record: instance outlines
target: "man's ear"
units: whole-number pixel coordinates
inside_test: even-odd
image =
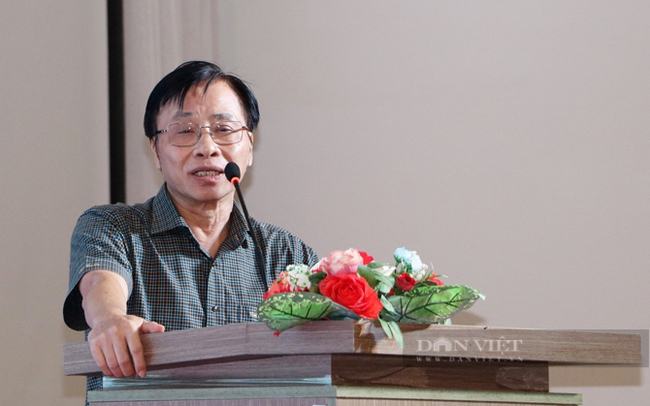
[[[162,166],[160,160],[158,151],[157,146],[157,137],[155,137],[150,140],[150,146],[153,152],[154,158],[156,165],[157,169],[162,172]]]
[[[250,146],[249,154],[247,160],[247,167],[248,167],[252,166],[253,160],[253,144],[254,136],[252,132],[249,132],[249,136]]]

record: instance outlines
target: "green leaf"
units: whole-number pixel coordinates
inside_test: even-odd
[[[389,339],[392,339],[393,337],[392,331],[389,325],[389,322],[382,320],[384,319],[379,318],[380,324],[384,332]]]
[[[277,332],[281,332],[290,328],[304,323],[309,321],[318,320],[327,316],[334,310],[341,311],[337,307],[343,307],[336,304],[326,297],[321,295],[307,292],[288,292],[274,295],[261,302],[258,306],[257,311],[259,321],[265,322],[270,329]]]
[[[448,285],[440,286],[425,284],[419,285],[402,295],[397,295],[388,297],[389,302],[393,305],[395,312],[394,314],[387,313],[385,317],[391,321],[402,323],[438,323],[447,319],[461,311],[469,308],[480,298],[484,298],[482,294],[473,288],[461,285]]]
[[[369,268],[368,267],[363,265],[359,265],[357,269],[358,274],[367,281],[370,287],[374,289],[378,283],[378,281],[376,277],[375,276],[375,272],[374,272]]]
[[[332,302],[332,306],[331,310],[326,317],[331,320],[344,320],[346,319],[359,320],[361,317],[351,310],[335,302]]]
[[[318,285],[327,275],[326,273],[321,271],[321,272],[314,273],[309,275],[308,278],[311,284],[314,285]]]
[[[388,299],[384,296],[380,296],[380,299],[382,303],[385,310],[391,313],[395,313],[395,310],[393,306]]]
[[[377,291],[383,294],[383,295],[387,295],[391,290],[393,287],[393,285],[389,285],[384,283],[380,283],[377,287]]]
[[[395,282],[395,278],[393,277],[388,277],[384,275],[378,271],[373,271],[375,277],[380,283],[385,284],[391,287],[393,286]]]
[[[404,348],[403,336],[402,335],[401,330],[396,322],[392,321],[386,321],[380,318],[379,317],[380,324],[382,328],[388,339],[394,339],[400,348]]]
[[[403,337],[399,325],[394,321],[389,321],[388,324],[392,332],[394,338],[399,347],[403,349],[404,347]]]

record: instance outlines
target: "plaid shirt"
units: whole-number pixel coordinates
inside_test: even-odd
[[[129,291],[127,313],[164,325],[167,331],[197,328],[243,322],[256,321],[256,308],[264,293],[264,286],[256,264],[254,243],[240,208],[235,204],[229,222],[229,233],[214,258],[202,248],[177,210],[163,185],[157,195],[144,203],[131,206],[122,204],[100,206],[89,209],[79,219],[72,236],[69,287],[63,313],[66,324],[76,330],[88,329],[77,284],[85,273],[95,270],[106,270],[116,272],[126,280]],[[318,260],[316,253],[299,239],[281,228],[251,219],[267,265],[266,276],[269,285],[288,264],[299,263],[314,265]],[[96,378],[90,378],[89,387],[99,388],[102,382]]]

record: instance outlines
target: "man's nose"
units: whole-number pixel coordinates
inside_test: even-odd
[[[199,126],[199,140],[197,144],[197,149],[199,154],[206,156],[211,156],[215,154],[220,150],[218,145],[214,141],[212,137],[212,132],[210,126]]]

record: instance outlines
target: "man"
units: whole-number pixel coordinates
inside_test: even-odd
[[[280,228],[253,220],[253,227],[266,267],[262,272],[257,265],[256,250],[241,210],[234,200],[235,189],[223,174],[226,163],[235,162],[241,169],[241,179],[253,162],[253,132],[259,121],[258,105],[254,95],[245,83],[211,63],[194,61],[182,64],[158,83],[149,97],[144,120],[145,135],[149,138],[157,167],[162,172],[165,182],[156,196],[144,203],[131,206],[120,204],[95,207],[82,214],[73,233],[71,245],[70,286],[64,306],[64,320],[73,329],[86,330],[93,357],[106,377],[145,376],[146,370],[140,334],[195,328],[256,320],[256,307],[264,293],[263,273],[268,284],[291,263],[316,264],[316,253],[300,240]],[[101,389],[100,378],[89,378],[89,389]]]

